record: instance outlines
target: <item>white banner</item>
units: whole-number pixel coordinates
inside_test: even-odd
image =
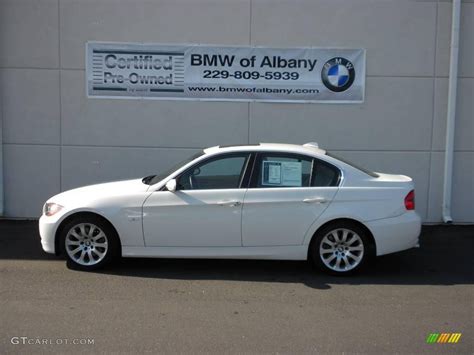
[[[363,102],[365,86],[365,49],[315,48],[286,48],[240,47],[189,45],[173,45],[89,42],[86,47],[86,67],[87,93],[88,97],[117,98],[136,98],[247,101],[352,103]]]

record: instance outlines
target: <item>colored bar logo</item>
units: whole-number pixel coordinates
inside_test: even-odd
[[[432,333],[430,334],[429,334],[426,340],[426,343],[458,343],[462,335],[462,333]]]

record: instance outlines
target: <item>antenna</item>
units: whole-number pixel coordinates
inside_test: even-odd
[[[303,143],[303,147],[309,147],[319,149],[319,146],[317,142],[309,142],[304,144]]]

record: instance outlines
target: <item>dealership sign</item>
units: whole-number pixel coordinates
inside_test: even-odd
[[[241,47],[190,45],[173,45],[89,42],[86,48],[86,76],[88,97],[105,97],[205,100],[246,101],[303,102],[360,102],[364,101],[365,77],[365,49],[317,48],[287,48]]]

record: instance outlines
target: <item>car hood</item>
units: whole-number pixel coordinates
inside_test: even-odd
[[[105,198],[113,198],[142,192],[146,192],[149,186],[143,183],[141,179],[134,179],[130,180],[127,180],[91,185],[66,191],[54,196],[47,201],[50,202],[54,202],[64,206],[79,205],[77,204],[88,205],[94,201]]]

